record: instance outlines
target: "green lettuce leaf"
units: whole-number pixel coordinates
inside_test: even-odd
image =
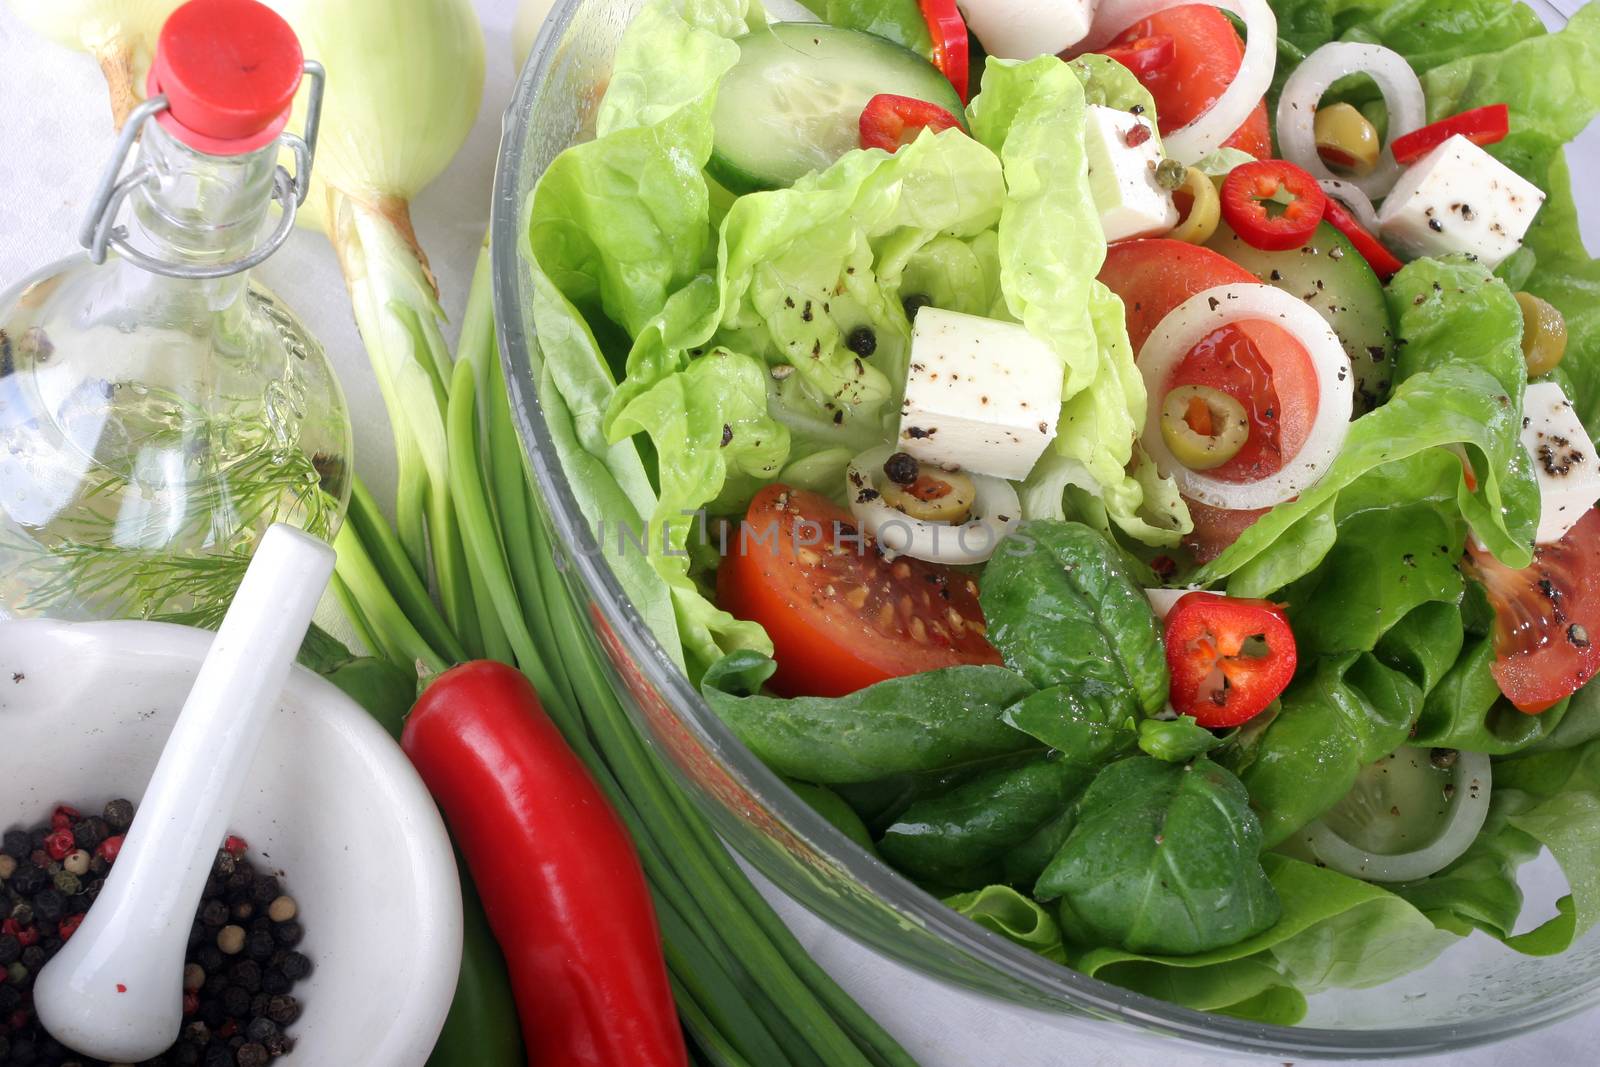
[[[1268,845],[1275,845],[1334,806],[1352,788],[1359,770],[1405,743],[1411,724],[1421,710],[1423,694],[1417,683],[1368,652],[1322,658],[1283,693],[1280,709],[1264,728],[1244,734],[1218,754],[1219,761],[1233,769],[1248,791]]]
[[[830,24],[844,28],[862,30],[892,41],[931,60],[933,55],[933,42],[917,0],[801,0],[805,7]]]
[[[1293,501],[1272,510],[1194,577],[1201,584],[1239,574],[1227,586],[1233,595],[1262,596],[1311,571],[1335,543],[1329,510],[1342,492],[1375,469],[1444,446],[1465,445],[1480,487],[1473,493],[1460,478],[1455,504],[1480,539],[1509,566],[1527,566],[1539,509],[1538,493],[1520,436],[1525,367],[1520,356],[1521,313],[1507,288],[1481,267],[1465,261],[1419,260],[1407,266],[1393,281],[1388,292],[1401,343],[1394,391],[1386,404],[1352,422],[1343,449],[1320,481]]]
[[[1418,909],[1383,888],[1269,852],[1261,861],[1281,906],[1281,918],[1258,934],[1210,952],[1184,956],[1138,954],[1099,946],[1071,955],[1071,963],[1084,973],[1189,1007],[1286,1025],[1298,1022],[1305,1012],[1305,993],[1333,987],[1362,988],[1375,986],[1423,965],[1454,942],[1454,937],[1437,929]]]
[[[946,898],[943,902],[953,910],[984,927],[1059,963],[1066,963],[1066,956],[1060,930],[1054,918],[1039,904],[1008,886],[996,885]]]

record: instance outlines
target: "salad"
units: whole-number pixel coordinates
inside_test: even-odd
[[[956,909],[1064,965],[1193,1007],[1292,1024],[1320,989],[1373,986],[1423,965],[1468,934],[1537,956],[1565,951],[1600,915],[1600,515],[1600,269],[1583,249],[1563,148],[1600,108],[1600,10],[1586,6],[1557,34],[1510,0],[1229,0],[1217,5],[1128,0],[1031,5],[988,0],[825,0],[778,14],[747,0],[648,0],[624,35],[586,136],[555,159],[526,207],[541,406],[573,490],[641,618],[742,741],[848,836]],[[1525,908],[1516,871],[1546,848],[1565,871],[1570,894]]]

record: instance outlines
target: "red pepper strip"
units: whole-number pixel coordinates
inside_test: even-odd
[[[1363,228],[1347,210],[1332,197],[1327,197],[1324,212],[1324,219],[1348,239],[1382,281],[1386,282],[1401,269],[1402,263],[1373,235]]]
[[[1139,38],[1123,45],[1101,49],[1101,54],[1114,59],[1139,78],[1163,69],[1173,63],[1176,57],[1175,39],[1169,34],[1154,34]]]
[[[481,661],[459,666],[438,677],[426,690],[406,721],[401,744],[443,811],[480,892],[493,931],[506,957],[531,1064],[560,1064],[575,1067],[686,1067],[687,1058],[644,873],[621,822],[542,708],[535,690],[521,673],[500,663]]]
[[[968,29],[955,0],[919,0],[919,6],[933,42],[933,63],[949,79],[964,105],[969,100],[969,42]]]
[[[1299,167],[1282,160],[1261,160],[1239,165],[1230,172],[1221,189],[1221,214],[1230,227],[1250,246],[1267,251],[1283,251],[1301,247],[1308,240],[1323,217],[1328,198],[1314,178]],[[1283,208],[1280,214],[1269,214],[1265,202],[1285,192],[1293,197],[1287,204],[1274,204]]]
[[[892,153],[913,139],[924,128],[935,132],[959,126],[958,120],[947,110],[930,102],[892,94],[879,94],[872,97],[864,108],[859,121],[860,145],[864,148],[880,148]]]
[[[1287,687],[1295,671],[1298,657],[1294,637],[1282,609],[1268,601],[1232,598],[1206,592],[1191,592],[1176,601],[1165,623],[1165,652],[1171,678],[1170,700],[1177,712],[1193,716],[1200,725],[1210,728],[1234,727],[1258,715]],[[1256,648],[1245,647],[1253,638]]]
[[[1492,144],[1504,139],[1509,134],[1509,112],[1506,104],[1496,104],[1473,109],[1439,121],[1399,137],[1393,141],[1391,148],[1395,161],[1405,166],[1415,162],[1455,135],[1461,135],[1479,146]]]

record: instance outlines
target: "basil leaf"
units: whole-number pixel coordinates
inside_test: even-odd
[[[1260,862],[1261,829],[1242,784],[1227,770],[1205,759],[1179,766],[1139,755],[1113,764],[1100,774],[1079,802],[1077,825],[1034,889],[1041,901],[1062,897],[1062,923],[1075,941],[1116,944],[1131,951],[1188,954],[1226,946],[1267,929],[1280,917],[1279,901]]]
[[[989,772],[936,797],[913,803],[881,836],[877,847],[887,862],[916,880],[957,889],[975,889],[1000,878],[999,860],[1007,851],[1022,844],[1063,811],[1094,776],[1094,768],[1076,764],[1051,753],[1018,767]]]
[[[1061,753],[1068,761],[1082,766],[1097,767],[1134,742],[1131,726],[1137,712],[1127,691],[1110,691],[1095,683],[1080,685],[1060,685],[1032,693],[1004,713],[1004,721]]]
[[[1200,725],[1194,717],[1188,715],[1169,720],[1146,720],[1139,723],[1138,746],[1147,755],[1168,762],[1183,763],[1202,755],[1223,743],[1223,739]]]
[[[1021,524],[1000,548],[985,570],[980,600],[989,628],[988,636],[1008,664],[1041,690],[1067,683],[1132,694],[1138,709],[1150,715],[1166,705],[1168,676],[1159,627],[1147,599],[1112,545],[1085,525],[1053,521],[1034,521]]]
[[[890,679],[841,698],[806,697],[790,699],[754,694],[777,666],[769,658],[745,649],[727,655],[706,671],[701,691],[710,705],[758,757],[780,774],[823,785],[869,782],[895,774],[939,771],[1037,746],[1037,741],[1005,724],[1004,711],[1033,691],[1026,681],[1009,671],[993,666],[961,666]]]

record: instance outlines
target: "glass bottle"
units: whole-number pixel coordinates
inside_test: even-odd
[[[348,501],[351,431],[343,394],[322,349],[294,313],[247,274],[286,239],[309,180],[321,83],[320,67],[305,63],[291,29],[263,6],[260,26],[241,27],[236,3],[196,0],[175,12],[162,34],[148,102],[131,116],[80,237],[91,253],[53,265],[0,296],[0,617],[151,618],[210,626],[220,619],[262,532],[280,520],[331,540]],[[303,71],[313,79],[306,139],[283,130]],[[227,41],[242,55],[240,69],[216,75],[206,57]],[[277,163],[282,147],[296,156],[296,176]],[[125,177],[119,173],[137,138],[137,162]]]

